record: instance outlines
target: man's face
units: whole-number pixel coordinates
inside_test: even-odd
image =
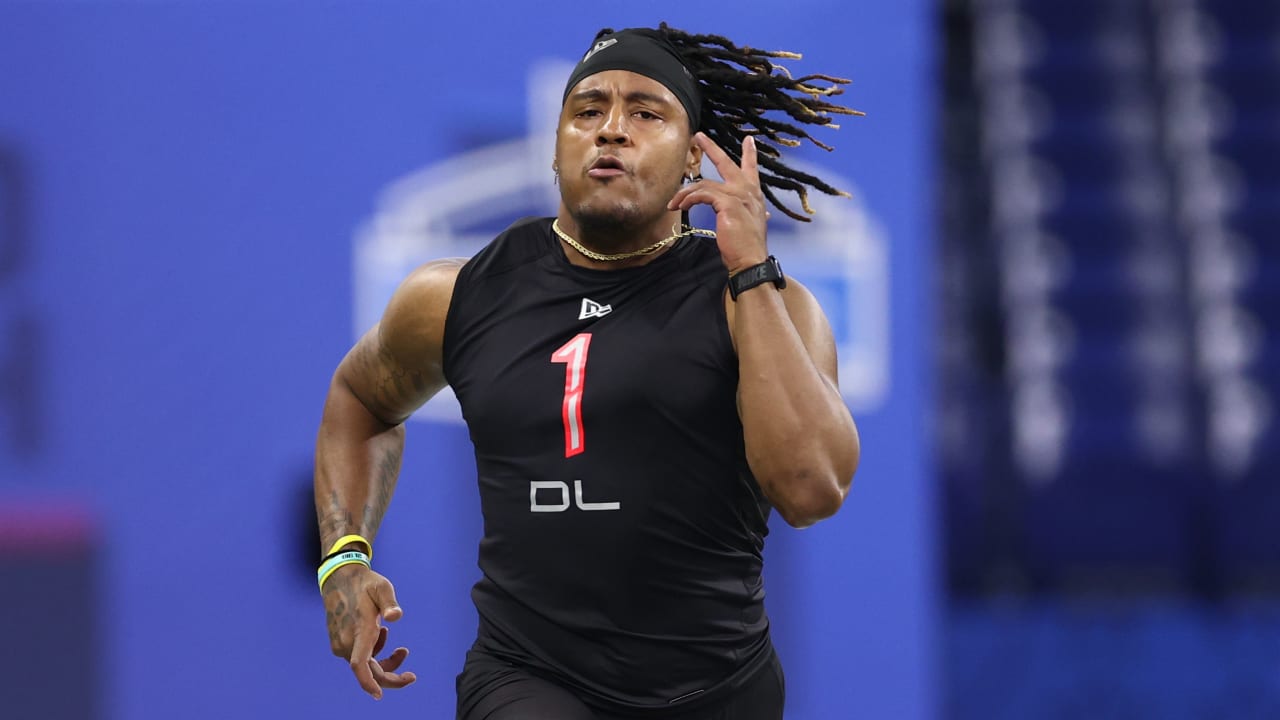
[[[682,184],[682,177],[698,169],[702,154],[692,143],[687,114],[675,96],[660,82],[629,71],[609,70],[586,77],[570,91],[559,120],[555,156],[563,204],[580,224],[627,227],[649,223],[667,213],[666,204]]]

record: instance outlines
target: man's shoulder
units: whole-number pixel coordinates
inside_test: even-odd
[[[442,325],[459,273],[468,261],[466,258],[453,257],[433,260],[420,265],[403,280],[389,301],[382,319],[384,331],[401,331],[421,325]]]
[[[470,261],[466,257],[448,257],[429,261],[415,268],[402,282],[401,290],[417,295],[449,294],[461,270]]]
[[[464,271],[469,278],[484,277],[500,274],[528,264],[545,256],[550,245],[548,240],[552,218],[533,216],[522,218],[514,222],[499,234],[467,262]]]
[[[446,299],[451,295],[455,285],[464,272],[470,276],[491,272],[496,268],[520,263],[541,253],[536,238],[549,227],[550,218],[534,217],[522,218],[514,222],[472,257],[450,257],[435,259],[418,266],[401,282],[400,291],[413,296],[442,296]]]

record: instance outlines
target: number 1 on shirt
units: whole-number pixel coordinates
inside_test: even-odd
[[[585,375],[585,370],[592,333],[580,333],[553,353],[551,357],[552,363],[566,363],[565,389],[562,406],[562,414],[565,436],[565,454],[566,458],[582,453],[585,448],[581,405]]]

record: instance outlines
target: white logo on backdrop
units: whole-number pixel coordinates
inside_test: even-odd
[[[574,67],[561,61],[534,65],[529,80],[529,134],[525,137],[461,153],[392,182],[380,195],[374,215],[359,227],[353,242],[353,337],[357,338],[377,322],[394,289],[419,264],[442,257],[473,255],[496,235],[490,226],[530,215],[552,216],[560,201],[551,173],[554,134],[564,82]],[[853,193],[853,199],[830,198],[819,194],[810,199],[817,214],[809,224],[796,223],[775,212],[769,230],[770,250],[779,257],[786,273],[810,287],[828,315],[838,344],[840,387],[855,412],[879,408],[889,390],[889,272],[885,234],[860,201],[852,182],[824,168],[796,161],[795,165]],[[447,388],[414,415],[418,418],[461,420],[455,395]],[[713,215],[698,216],[694,218],[712,224]],[[708,161],[704,175],[716,177]]]

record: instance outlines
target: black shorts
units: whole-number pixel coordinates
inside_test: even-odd
[[[468,653],[464,669],[457,679],[457,720],[633,720],[637,718],[652,718],[656,720],[782,720],[785,697],[785,681],[780,662],[775,654],[739,687],[720,700],[666,713],[659,708],[634,714],[617,714],[592,708],[571,690],[510,663],[473,649]]]

